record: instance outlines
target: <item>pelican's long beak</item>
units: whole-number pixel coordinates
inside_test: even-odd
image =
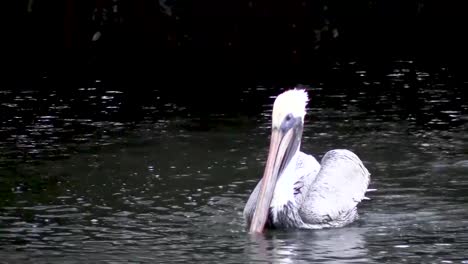
[[[260,233],[263,232],[268,216],[269,209],[276,185],[279,176],[299,148],[303,127],[301,118],[294,118],[293,122],[288,122],[287,126],[283,125],[279,128],[273,128],[272,131],[269,152],[265,169],[254,213],[251,220],[250,232]]]

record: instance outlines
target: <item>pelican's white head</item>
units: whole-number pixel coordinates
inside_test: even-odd
[[[308,95],[306,91],[301,89],[291,89],[293,90],[288,90],[279,95],[275,100],[273,108],[272,119],[272,128],[280,128],[283,122],[288,115],[290,115],[295,118],[301,118],[302,122],[304,122],[304,117],[306,113],[306,106],[308,102]]]

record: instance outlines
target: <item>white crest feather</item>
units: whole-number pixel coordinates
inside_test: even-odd
[[[302,89],[291,89],[293,90],[288,90],[279,95],[274,102],[272,118],[272,123],[273,127],[280,127],[282,122],[286,115],[291,114],[295,117],[301,117],[303,120],[306,113],[306,106],[309,100],[308,95],[306,91]]]

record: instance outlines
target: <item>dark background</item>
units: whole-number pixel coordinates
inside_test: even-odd
[[[64,0],[60,1],[28,0],[4,3],[3,12],[7,15],[3,40],[6,59],[2,60],[7,80],[13,80],[13,85],[20,87],[44,77],[69,81],[100,79],[122,85],[164,83],[177,83],[176,87],[194,87],[198,90],[209,89],[220,89],[218,82],[223,82],[224,89],[234,89],[239,83],[280,82],[291,85],[318,76],[323,76],[332,63],[341,60],[357,60],[376,69],[384,67],[388,62],[401,59],[417,61],[424,64],[448,64],[453,72],[464,72],[466,57],[466,34],[467,16],[464,1],[393,0],[323,1],[303,0],[299,1],[229,0],[222,1],[212,0],[191,1],[117,0]],[[102,36],[96,41],[92,41],[93,35],[99,31]]]

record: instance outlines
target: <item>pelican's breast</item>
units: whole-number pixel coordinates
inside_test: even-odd
[[[320,165],[315,158],[300,151],[298,151],[279,178],[275,188],[274,195],[271,203],[270,210],[272,221],[275,226],[292,227],[297,227],[301,225],[302,221],[299,215],[298,211],[301,206],[305,196],[305,194],[314,180],[317,174],[320,169]]]

